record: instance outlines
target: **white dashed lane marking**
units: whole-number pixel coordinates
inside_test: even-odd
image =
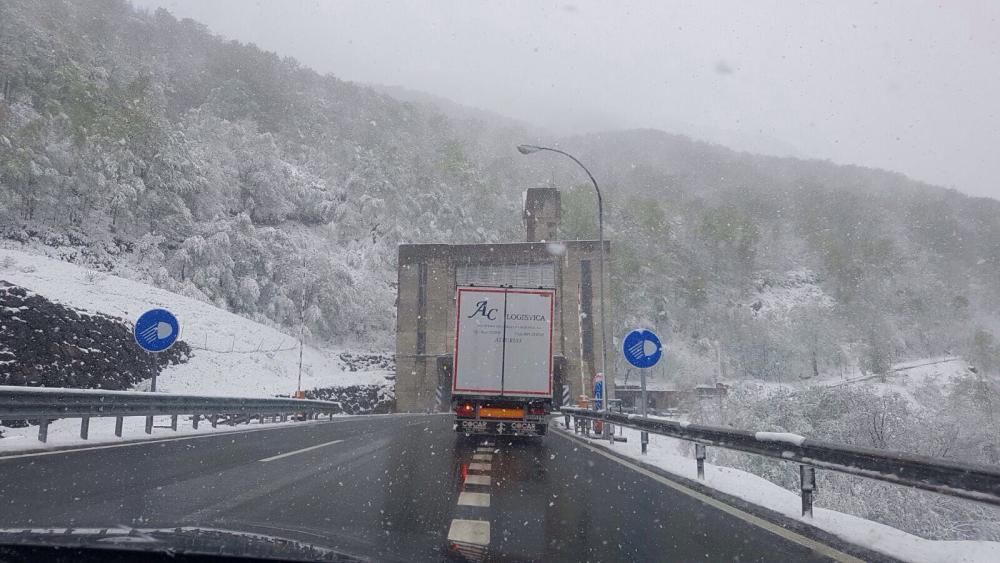
[[[466,478],[466,485],[473,485],[490,486],[491,482],[490,476],[484,475],[468,475]]]
[[[448,536],[448,541],[465,544],[485,546],[489,544],[490,540],[490,523],[487,521],[456,519],[452,521]]]
[[[490,494],[486,493],[463,492],[459,494],[458,504],[466,506],[486,507],[490,507]]]
[[[483,442],[473,453],[473,461],[467,466],[469,471],[463,471],[464,478],[463,489],[459,493],[456,516],[463,516],[452,520],[448,535],[451,550],[455,550],[469,561],[481,561],[485,559],[491,538],[489,513],[482,511],[491,507],[491,495],[487,492],[474,492],[466,490],[471,487],[490,487],[492,481],[489,475],[492,468],[491,460],[495,451],[492,442]]]
[[[281,454],[259,460],[262,462],[268,462],[280,459],[297,454],[306,452],[327,446],[345,441],[341,439],[328,442],[305,448]]]

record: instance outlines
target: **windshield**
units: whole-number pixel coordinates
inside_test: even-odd
[[[130,0],[1,0],[0,5],[0,476],[0,544],[44,560],[49,547],[78,549],[80,558],[120,549],[272,558],[393,561],[1000,560],[1000,158],[1000,6],[982,2],[785,3],[356,1]]]

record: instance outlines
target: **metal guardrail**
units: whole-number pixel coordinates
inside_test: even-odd
[[[804,438],[790,434],[748,431],[645,418],[638,415],[602,412],[565,406],[562,411],[569,429],[569,415],[584,420],[599,420],[638,430],[695,442],[699,479],[704,477],[705,446],[712,446],[754,454],[799,464],[804,514],[812,515],[812,496],[815,489],[815,469],[820,468],[1000,506],[1000,468],[895,452],[839,444]]]
[[[248,420],[254,416],[262,418],[269,416],[286,420],[291,414],[302,415],[307,419],[313,419],[323,414],[333,415],[341,412],[340,404],[332,402],[302,399],[217,397],[143,392],[17,387],[0,387],[0,420],[22,420],[37,421],[39,426],[38,440],[46,443],[49,421],[62,418],[81,418],[81,438],[88,439],[90,417],[116,417],[115,435],[121,437],[124,416],[146,416],[146,434],[152,433],[152,417],[156,415],[171,415],[171,429],[176,430],[178,415],[192,415],[193,428],[197,428],[201,419],[206,419],[215,427],[222,416],[231,422],[243,414]]]

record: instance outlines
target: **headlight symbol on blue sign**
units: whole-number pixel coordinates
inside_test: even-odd
[[[643,329],[638,329],[630,332],[625,338],[623,342],[623,353],[627,361],[636,368],[648,368],[654,366],[660,359],[662,355],[662,346],[660,341],[656,334],[651,331]]]
[[[170,348],[177,341],[179,334],[179,322],[173,314],[164,309],[152,309],[141,315],[135,324],[134,337],[137,344],[146,351],[153,352],[161,352]]]

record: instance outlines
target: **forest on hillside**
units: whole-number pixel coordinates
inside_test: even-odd
[[[69,258],[105,269],[122,268],[168,289],[205,299],[240,314],[284,326],[319,340],[356,339],[375,334],[385,346],[394,325],[392,312],[395,248],[400,241],[448,239],[490,240],[500,230],[494,225],[510,215],[496,211],[506,205],[479,178],[450,133],[448,121],[370,91],[314,72],[256,47],[222,40],[191,20],[178,21],[166,12],[140,14],[123,1],[79,2],[58,1],[0,3],[0,214],[4,238],[75,248]]]
[[[693,382],[729,377],[795,381],[830,370],[884,372],[893,361],[946,353],[962,354],[987,371],[995,370],[1000,299],[1000,203],[914,182],[898,174],[831,163],[755,156],[648,129],[557,139],[512,121],[429,101],[403,102],[367,87],[320,75],[292,60],[215,36],[197,22],[135,10],[122,0],[94,2],[16,0],[0,5],[0,209],[5,239],[66,248],[65,257],[105,269],[126,270],[137,277],[321,341],[392,340],[395,248],[398,243],[520,240],[520,191],[534,185],[555,185],[564,191],[564,239],[595,237],[593,194],[570,162],[516,155],[515,142],[539,139],[571,149],[592,166],[608,194],[609,236],[614,242],[615,334],[636,324],[659,328],[674,342],[668,377]]]

